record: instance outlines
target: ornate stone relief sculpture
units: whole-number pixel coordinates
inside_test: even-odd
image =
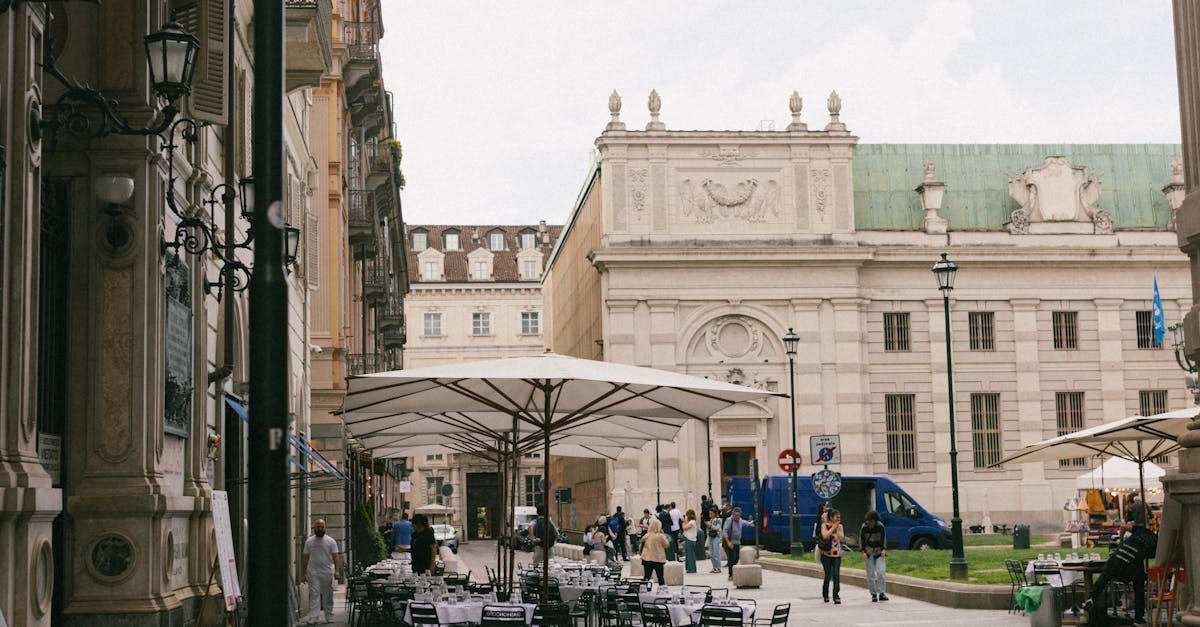
[[[632,168],[629,172],[630,192],[632,208],[634,212],[644,212],[646,208],[648,168]]]
[[[763,377],[760,373],[747,373],[741,368],[731,368],[724,376],[724,380],[730,383],[770,391],[775,391],[777,387],[777,381]]]
[[[1095,206],[1101,194],[1101,179],[1091,175],[1084,166],[1073,165],[1065,156],[1050,156],[1039,166],[1027,168],[1023,174],[1010,175],[1008,182],[1010,195],[1021,205],[1020,209],[1013,211],[1007,226],[1010,233],[1021,234],[1036,232],[1075,232],[1066,227],[1071,223],[1091,223],[1095,234],[1112,234],[1113,228],[1111,213]],[[1061,223],[1058,227],[1036,227],[1036,223]]]
[[[751,319],[737,315],[727,315],[715,319],[709,326],[706,332],[707,342],[713,355],[723,356],[727,358],[741,358],[758,351],[762,344],[762,333]]]
[[[823,223],[828,221],[829,198],[830,170],[826,168],[814,169],[810,171],[810,180],[813,197],[813,204],[818,216],[818,221]]]
[[[718,162],[720,166],[741,166],[740,160],[754,157],[758,154],[754,152],[742,152],[738,146],[719,146],[717,151],[709,149],[699,151],[698,155],[704,158],[711,159]]]
[[[779,215],[780,184],[773,179],[761,184],[758,178],[748,178],[732,184],[732,191],[724,184],[706,178],[697,182],[691,179],[685,179],[680,183],[679,192],[683,202],[683,215],[694,218],[698,222],[707,224],[722,220],[741,220],[753,223],[764,222]]]

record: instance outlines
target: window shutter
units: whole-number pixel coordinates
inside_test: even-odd
[[[304,253],[305,275],[309,288],[315,290],[319,288],[319,264],[320,260],[319,249],[320,237],[318,219],[316,215],[308,212],[305,233],[306,240]]]
[[[191,93],[187,100],[185,111],[199,121],[222,125],[227,124],[226,97],[228,90],[226,68],[230,45],[228,29],[229,21],[229,0],[175,0],[172,4],[176,19],[186,31],[198,37],[201,45],[197,58]]]

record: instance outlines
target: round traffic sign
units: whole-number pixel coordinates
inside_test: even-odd
[[[454,490],[453,485],[448,483],[442,485],[440,489],[441,496],[448,497],[452,495]]]
[[[814,490],[818,497],[825,499],[830,499],[837,495],[840,491],[842,486],[842,478],[841,473],[827,469],[824,469],[812,474],[812,478]]]
[[[792,472],[794,463],[796,471],[800,468],[801,459],[799,453],[791,449],[786,449],[781,452],[778,459],[780,468],[785,472]]]

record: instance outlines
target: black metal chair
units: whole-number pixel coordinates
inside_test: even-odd
[[[592,615],[596,607],[596,602],[597,592],[590,589],[585,589],[581,593],[578,599],[569,605],[569,615],[573,625],[582,619],[583,627],[591,627],[592,623]]]
[[[487,605],[483,607],[480,627],[526,627],[525,607],[513,605]]]
[[[700,609],[700,627],[742,627],[743,623],[743,615],[740,607],[726,606],[705,605]]]
[[[671,617],[665,600],[651,603],[640,604],[640,615],[643,627],[673,627]]]
[[[1004,561],[1010,580],[1010,594],[1009,613],[1013,613],[1019,609],[1015,600],[1015,593],[1021,588],[1029,585],[1024,569],[1021,566],[1020,562],[1014,559],[1006,559]]]
[[[414,602],[410,602],[408,605],[409,624],[415,627],[440,627],[440,621],[435,607],[432,603]]]
[[[535,608],[531,623],[531,627],[571,627],[570,607],[566,603],[560,602],[541,603]]]
[[[755,618],[753,623],[755,627],[786,627],[790,613],[790,603],[783,603],[775,605],[772,615],[769,619],[765,617],[761,618]]]

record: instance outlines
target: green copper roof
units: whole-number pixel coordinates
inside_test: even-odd
[[[1000,231],[1018,205],[1008,194],[1008,175],[1023,172],[1027,167],[1040,165],[1046,156],[1065,156],[1075,165],[1083,165],[1102,180],[1102,193],[1096,206],[1111,212],[1116,229],[1165,229],[1171,212],[1161,188],[1171,179],[1170,161],[1182,153],[1179,144],[1119,144],[1097,145],[1045,144],[857,144],[853,161],[853,182],[857,230],[917,230],[924,215],[915,189],[924,179],[923,164],[926,156],[934,158],[937,179],[947,184],[946,195],[939,215],[949,221],[950,230]]]

